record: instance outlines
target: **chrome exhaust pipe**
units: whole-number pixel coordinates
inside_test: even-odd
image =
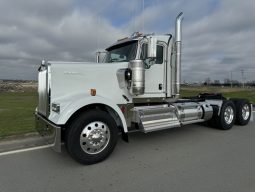
[[[181,75],[181,50],[182,32],[182,21],[184,17],[182,12],[176,17],[175,30],[175,40],[176,56],[175,63],[176,69],[176,73],[175,78],[176,76],[175,83],[175,97],[178,98],[179,98],[180,93]]]

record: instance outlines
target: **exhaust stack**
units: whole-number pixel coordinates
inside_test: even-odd
[[[182,12],[176,17],[175,30],[175,36],[176,40],[175,41],[176,55],[175,64],[176,68],[175,77],[176,77],[175,82],[175,87],[176,85],[175,92],[175,97],[177,97],[178,98],[180,94],[180,90],[181,76],[181,50],[182,32],[182,21],[184,17]]]

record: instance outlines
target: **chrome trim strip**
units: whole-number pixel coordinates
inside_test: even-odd
[[[181,125],[187,125],[196,123],[205,122],[205,120],[203,119],[199,119],[197,120],[193,120],[189,121],[181,122]]]
[[[144,125],[156,123],[161,123],[168,122],[173,120],[173,118],[166,118],[168,119],[163,119],[162,121],[162,119],[147,121],[143,122]]]
[[[46,90],[47,94],[45,95],[47,95],[46,102],[47,100],[46,105],[46,116],[49,117],[51,108],[50,104],[51,106],[51,64],[49,63],[47,63],[47,68],[46,79],[47,77],[46,81],[47,85],[46,83]]]

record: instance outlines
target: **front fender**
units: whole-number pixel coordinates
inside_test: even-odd
[[[123,128],[124,132],[127,132],[127,124],[124,116],[119,107],[113,102],[109,99],[101,96],[89,96],[91,95],[84,97],[84,94],[83,97],[74,99],[71,101],[75,101],[70,103],[69,103],[62,107],[61,102],[60,103],[60,113],[51,112],[50,117],[49,115],[49,120],[58,125],[64,125],[70,118],[75,112],[84,107],[93,104],[102,104],[107,106],[113,109],[118,115],[121,121]]]

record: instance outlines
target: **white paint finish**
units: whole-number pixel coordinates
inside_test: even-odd
[[[153,65],[148,69],[145,70],[145,94],[151,93],[155,94],[159,94],[165,92],[165,86],[166,82],[165,81],[165,62],[164,62],[166,59],[166,48],[167,48],[164,43],[158,43],[157,46],[159,45],[159,46],[163,47],[163,62],[160,64],[157,63]],[[162,90],[159,90],[159,84],[162,84]]]
[[[29,148],[17,150],[9,151],[0,153],[0,156],[4,156],[14,154],[25,152],[30,151],[38,150],[52,147],[54,145],[43,145],[45,146],[41,146]]]
[[[50,112],[49,120],[56,124],[65,124],[72,114],[84,106],[97,103],[106,105],[115,110],[122,122],[125,132],[127,132],[127,128],[126,121],[121,111],[118,106],[118,104],[127,104],[128,102],[121,96],[124,95],[129,99],[129,103],[132,102],[132,98],[157,97],[165,97],[165,63],[159,65],[155,64],[151,68],[146,70],[146,81],[145,86],[146,94],[137,96],[132,96],[127,88],[120,88],[117,76],[117,71],[120,69],[124,69],[128,67],[128,62],[112,63],[102,63],[80,62],[63,62],[49,61],[51,66],[51,70],[49,75],[50,79],[51,95],[51,103],[55,103],[60,104],[60,113]],[[163,40],[165,43],[169,37],[165,36],[156,36],[161,45]],[[90,96],[90,89],[96,89],[96,96]],[[161,82],[163,90],[159,91],[158,87]],[[140,49],[138,46],[138,52],[137,57],[139,59]],[[166,53],[164,50],[164,60],[166,57]]]
[[[144,95],[136,96],[134,96],[140,98],[147,97],[145,98],[152,97],[165,97],[166,88],[167,84],[166,79],[166,66],[165,61],[167,58],[167,46],[166,46],[169,39],[169,36],[163,35],[164,36],[160,35],[155,37],[157,40],[157,45],[163,46],[164,47],[163,54],[164,60],[162,64],[156,64],[152,65],[149,69],[145,69],[145,93]],[[141,40],[139,44],[140,46],[144,43],[148,43],[148,38],[150,38],[150,36],[148,36],[148,37]],[[141,48],[142,47],[138,47],[138,54],[137,59],[140,59],[141,49]],[[159,84],[162,84],[162,90],[159,90]],[[172,45],[172,41],[169,42],[169,47],[173,46]],[[171,79],[169,79],[168,85],[171,85]]]
[[[126,95],[131,101],[131,96],[126,88],[122,89],[119,86],[116,73],[118,69],[129,67],[127,62],[117,63],[98,63],[58,62],[51,62],[51,103],[60,103],[60,114],[52,112],[49,117],[49,120],[56,124],[65,124],[67,120],[71,117],[71,115],[81,108],[87,105],[97,103],[106,105],[110,107],[116,111],[120,118],[125,132],[127,132],[127,128],[126,121],[121,111],[117,105],[120,104],[126,104],[127,102],[122,95]],[[96,89],[96,96],[90,96],[90,90],[91,88]]]
[[[164,64],[155,64],[150,67],[150,68],[145,70],[145,95],[148,94],[159,94],[163,92],[164,86]],[[159,90],[159,84],[162,84],[162,90]]]
[[[162,92],[158,92],[158,84],[161,83],[164,85],[164,64],[151,66],[153,67],[148,70],[146,79],[147,81],[145,89],[149,90],[150,93],[138,96],[131,96],[127,88],[120,88],[117,76],[117,71],[128,67],[128,62],[114,63],[100,63],[78,62],[60,62],[50,61],[51,67],[50,78],[51,76],[51,103],[56,103],[60,104],[60,114],[52,112],[50,113],[49,120],[56,124],[65,124],[67,120],[71,117],[71,115],[84,106],[97,103],[104,104],[115,110],[121,119],[125,132],[127,132],[127,127],[125,118],[117,105],[120,104],[127,104],[128,102],[124,99],[122,95],[126,95],[131,103],[133,97],[152,97],[165,96]],[[96,97],[90,95],[90,89],[96,89]],[[159,94],[152,94],[157,93]]]
[[[121,120],[123,126],[124,132],[128,132],[127,127],[126,120],[123,114],[120,109],[114,101],[98,95],[96,96],[92,96],[88,94],[80,94],[78,95],[72,94],[70,95],[69,95],[65,98],[59,98],[57,101],[62,104],[60,104],[60,114],[52,112],[49,117],[49,120],[56,124],[62,125],[66,123],[71,116],[78,110],[85,106],[92,104],[102,104],[107,106],[111,108],[117,113]]]
[[[121,104],[126,103],[125,99],[121,96],[124,94],[129,97],[127,90],[119,88],[119,84],[118,82],[116,73],[118,69],[125,68],[129,67],[127,62],[117,63],[91,63],[55,62],[51,62],[51,91],[52,99],[54,100],[60,97],[65,96],[72,94],[78,95],[81,94],[90,94],[90,89],[97,89],[97,95],[113,100],[117,104]],[[72,98],[69,99],[72,100]]]

